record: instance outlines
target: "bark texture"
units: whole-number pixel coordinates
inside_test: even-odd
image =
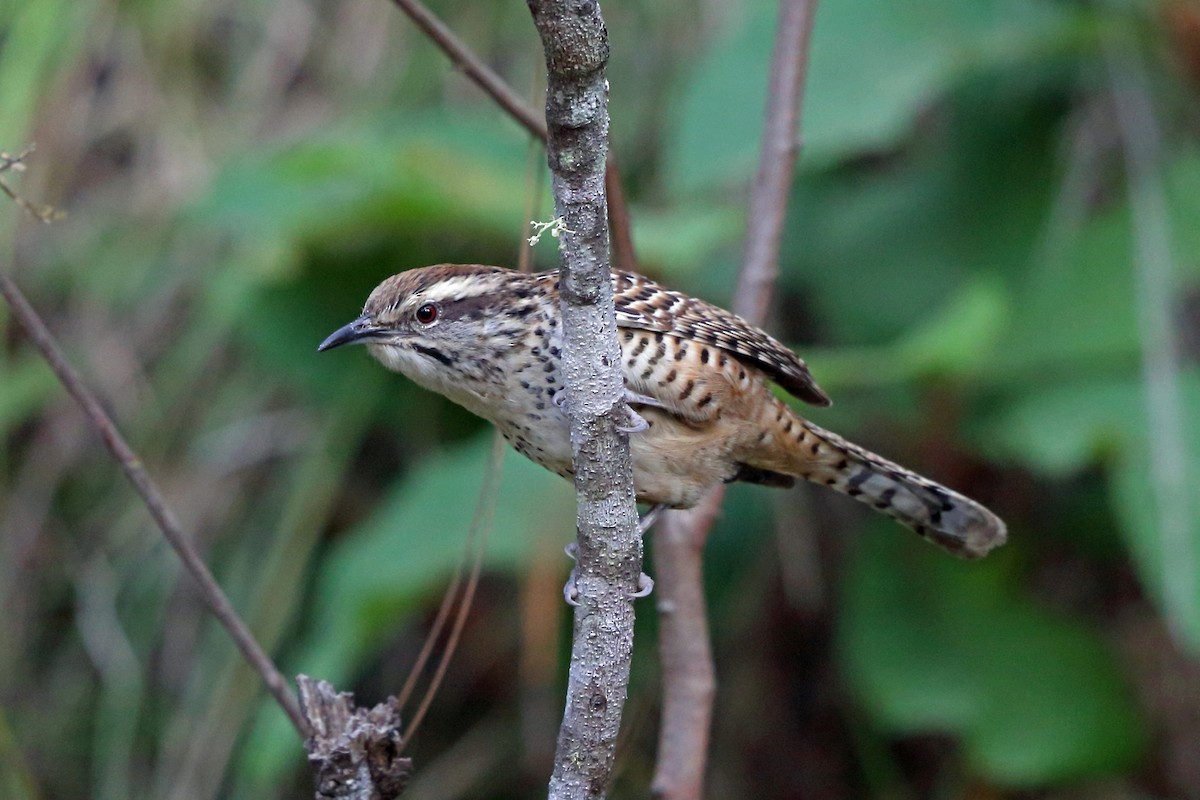
[[[610,274],[609,234],[606,215],[605,164],[608,147],[607,83],[604,72],[610,50],[599,4],[591,0],[530,0],[528,4],[544,48],[548,75],[546,107],[548,158],[557,215],[563,219],[561,285],[563,301],[565,390],[570,419],[578,508],[576,588],[578,595],[566,704],[550,787],[550,798],[600,798],[606,794],[627,687],[633,640],[633,599],[642,563],[628,439],[617,429],[626,419]]]
[[[412,760],[401,756],[401,720],[395,697],[370,709],[355,707],[353,694],[337,691],[328,683],[301,675],[297,677],[302,711],[312,733],[305,743],[316,786],[315,800],[334,798],[346,800],[389,800],[400,796],[412,773]]]

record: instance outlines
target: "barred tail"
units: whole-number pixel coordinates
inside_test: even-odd
[[[891,517],[952,554],[967,559],[980,558],[1007,540],[1006,527],[1002,520],[982,505],[941,485],[908,470],[811,423],[804,421],[805,435],[791,439],[795,444],[793,464],[785,471],[813,482],[829,486]]]

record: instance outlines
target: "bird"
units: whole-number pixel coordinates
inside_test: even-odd
[[[693,508],[709,488],[735,480],[787,488],[800,479],[829,487],[887,515],[958,558],[977,559],[1007,540],[1006,526],[999,517],[979,503],[849,441],[803,417],[771,389],[771,383],[814,407],[832,403],[798,355],[760,328],[711,303],[665,287],[637,273],[613,269],[611,275],[625,396],[633,423],[628,427],[636,497],[656,510]],[[359,317],[330,334],[318,347],[319,351],[360,343],[383,365],[491,422],[519,453],[568,480],[573,476],[569,421],[564,408],[560,287],[557,271],[529,273],[478,264],[441,264],[403,271],[384,280],[370,294]]]

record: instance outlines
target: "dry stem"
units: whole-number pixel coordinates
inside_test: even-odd
[[[201,597],[211,612],[228,632],[245,659],[261,676],[268,689],[303,738],[310,732],[299,707],[284,678],[250,632],[183,531],[174,513],[137,455],[130,447],[94,394],[66,359],[52,334],[13,281],[0,271],[0,291],[12,309],[15,318],[71,396],[75,399],[99,434],[122,471],[132,484],[163,534],[199,587]]]
[[[440,19],[418,0],[392,0],[468,78],[489,96],[520,125],[543,142],[547,141],[548,133],[545,121],[497,74],[490,68]],[[608,210],[613,261],[622,268],[635,269],[636,261],[632,240],[630,217],[621,185],[615,157],[608,152],[605,168],[605,184],[608,200]]]
[[[660,655],[663,665],[664,701],[656,769],[652,786],[653,796],[675,800],[698,800],[702,791],[715,685],[703,591],[702,555],[706,539],[724,494],[724,487],[717,487],[693,511],[668,513],[656,538],[660,624]],[[752,323],[764,323],[777,277],[780,244],[799,141],[799,129],[810,36],[817,0],[781,0],[771,67],[767,109],[758,171],[752,188],[744,254],[733,310]]]

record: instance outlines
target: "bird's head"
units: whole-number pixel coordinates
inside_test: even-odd
[[[510,345],[520,334],[508,312],[513,308],[514,292],[529,297],[520,284],[530,281],[529,275],[489,266],[444,264],[401,272],[385,280],[372,291],[359,317],[328,336],[318,347],[318,352],[349,344],[366,344],[371,354],[389,369],[403,373],[420,384],[444,392],[447,381],[476,377],[480,364],[499,347]]]

